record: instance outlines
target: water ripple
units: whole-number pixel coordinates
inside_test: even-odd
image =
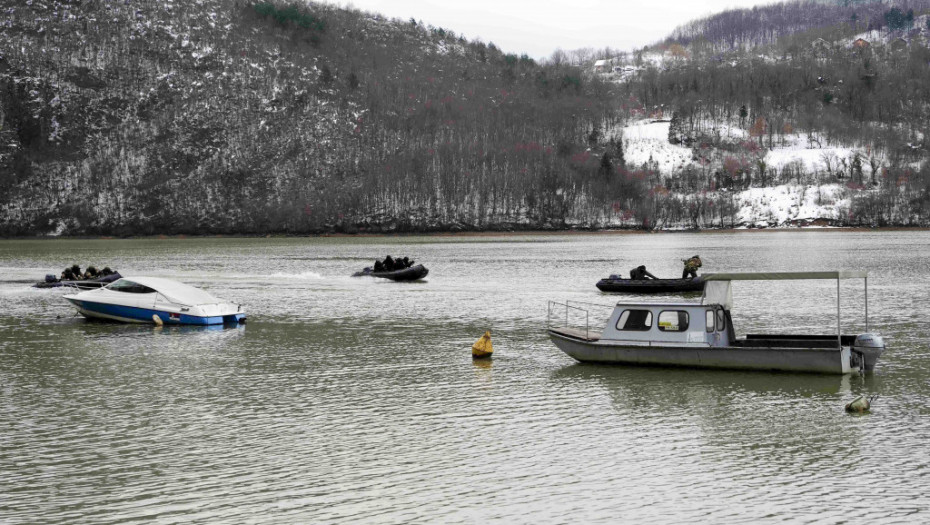
[[[578,236],[454,239],[218,239],[163,241],[0,242],[0,305],[0,521],[12,523],[115,522],[512,523],[850,522],[909,523],[927,521],[930,394],[927,335],[921,307],[928,303],[928,233],[772,232],[753,234]],[[875,375],[838,377],[578,365],[551,346],[544,334],[547,299],[570,299],[609,305],[618,298],[597,293],[594,281],[641,260],[660,275],[676,272],[679,255],[699,252],[714,269],[749,270],[764,256],[778,270],[796,269],[776,254],[807,248],[807,267],[871,268],[870,309],[873,324],[892,342]],[[74,317],[57,290],[35,290],[24,284],[63,265],[96,257],[102,252],[115,268],[184,280],[249,307],[250,323],[237,329],[154,328],[86,322]],[[738,324],[747,331],[774,325],[785,328],[833,323],[831,308],[819,306],[836,290],[817,286],[802,290],[749,288],[735,293]],[[432,269],[427,282],[408,285],[348,276],[375,257],[386,253],[412,255]],[[489,328],[497,351],[493,362],[472,362],[468,347]],[[871,416],[848,416],[842,406],[860,393],[881,395]],[[857,323],[861,313],[850,305],[843,322]]]

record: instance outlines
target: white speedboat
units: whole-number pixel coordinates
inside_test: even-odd
[[[616,304],[603,330],[591,328],[589,311],[585,307],[549,302],[548,334],[555,345],[570,356],[581,362],[615,363],[644,365],[766,370],[843,374],[860,371],[872,371],[884,349],[884,341],[879,335],[868,333],[867,272],[834,271],[828,272],[752,273],[709,274],[704,276],[705,288],[701,302],[656,303],[652,302],[621,302]],[[736,338],[730,311],[732,306],[731,282],[739,280],[791,280],[795,279],[828,279],[837,281],[837,316],[836,334],[750,335]],[[840,279],[863,278],[865,285],[865,334],[843,335],[840,324]]]
[[[173,280],[150,277],[136,277],[120,279],[102,288],[64,296],[84,317],[107,319],[125,322],[167,324],[208,325],[230,324],[244,322],[246,315],[240,305],[225,302],[197,288]]]

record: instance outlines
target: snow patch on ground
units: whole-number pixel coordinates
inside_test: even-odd
[[[55,226],[55,228],[47,233],[47,236],[54,237],[60,237],[66,231],[67,227],[66,223],[63,221],[59,221]]]
[[[747,226],[760,227],[778,226],[796,222],[807,222],[820,219],[831,220],[845,219],[849,212],[851,201],[846,188],[838,184],[828,184],[819,186],[782,185],[773,187],[753,188],[735,194],[739,209],[736,221]]]
[[[646,119],[637,121],[620,128],[615,128],[607,131],[607,137],[624,136],[624,157],[629,167],[638,168],[651,161],[663,176],[673,175],[691,164],[698,168],[692,149],[667,142],[670,122]],[[807,173],[825,173],[849,169],[857,152],[861,162],[865,166],[870,155],[865,149],[851,146],[816,147],[817,142],[824,142],[823,138],[815,135],[810,138],[804,134],[793,134],[782,137],[781,144],[769,149],[763,149],[764,155],[763,159],[768,169],[780,171],[791,164]],[[704,123],[702,134],[714,136],[722,142],[735,143],[752,140],[747,130],[725,123]],[[750,155],[745,158],[751,161],[754,156]]]
[[[851,162],[855,148],[845,147],[808,148],[802,145],[799,137],[795,144],[769,149],[764,158],[765,163],[771,168],[780,170],[790,164],[800,164],[807,173],[830,171],[836,168],[841,161]]]
[[[682,169],[692,162],[692,152],[689,148],[671,144],[667,141],[670,122],[664,121],[641,120],[623,128],[624,148],[624,157],[628,166],[637,167],[649,163],[650,159],[658,166],[658,170],[665,175]]]
[[[713,122],[709,123],[704,123],[705,128],[702,132],[703,135],[711,135],[722,141],[733,142],[750,139],[749,132],[737,126],[721,122]]]

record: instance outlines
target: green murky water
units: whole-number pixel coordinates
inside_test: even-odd
[[[653,522],[917,522],[930,520],[930,372],[926,310],[930,304],[930,232],[785,231],[744,233],[281,239],[199,239],[0,241],[0,523],[116,522],[303,523]],[[708,271],[868,269],[870,325],[889,345],[874,375],[844,377],[576,365],[545,337],[547,301],[568,299],[608,305],[617,300],[593,287],[598,278],[643,264],[660,277],[680,273],[680,258],[700,253]],[[36,290],[28,284],[73,263],[113,266],[124,274],[175,278],[247,307],[249,324],[235,329],[156,328],[89,322],[74,316],[58,290]],[[736,283],[734,319],[738,331],[835,330],[835,283]],[[348,275],[388,253],[411,256],[431,269],[426,282],[402,284]],[[853,331],[863,329],[861,283],[844,284],[843,322]],[[496,353],[491,363],[472,363],[469,346],[489,328]],[[842,407],[859,393],[880,394],[871,415],[849,416]]]

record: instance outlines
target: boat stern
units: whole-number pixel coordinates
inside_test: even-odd
[[[198,305],[190,307],[182,308],[180,313],[171,313],[168,322],[175,322],[181,324],[220,325],[221,324],[226,325],[244,323],[247,316],[241,305],[226,303],[220,304]]]
[[[234,314],[223,315],[223,323],[224,325],[245,323],[247,318],[246,313],[238,313]]]
[[[873,371],[877,361],[886,348],[882,337],[876,334],[866,333],[857,335],[850,351],[860,354],[863,360],[865,371]]]

